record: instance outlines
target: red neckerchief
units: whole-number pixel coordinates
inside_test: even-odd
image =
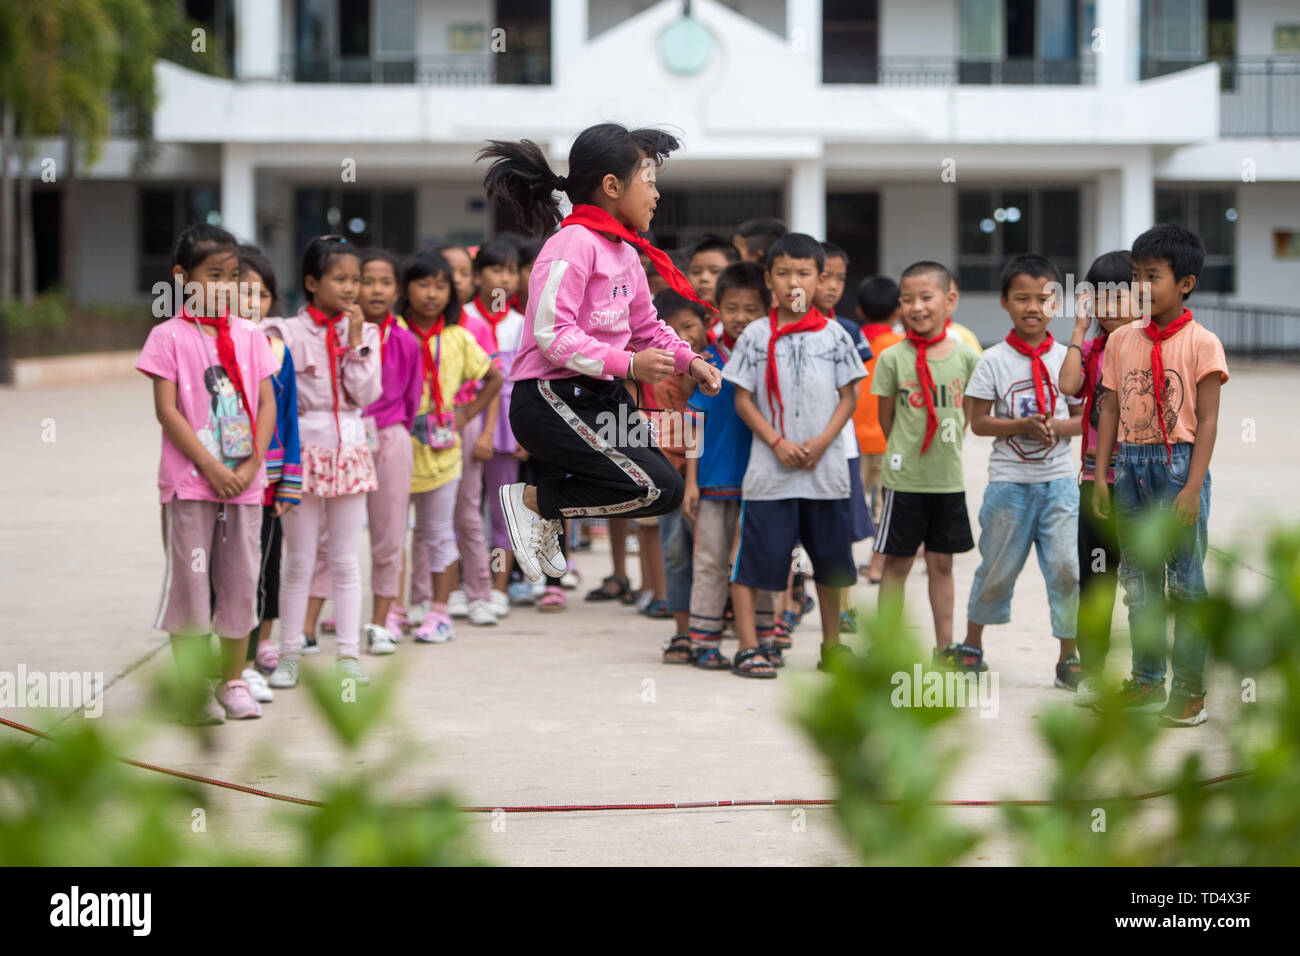
[[[509,303],[498,312],[491,312],[484,304],[480,296],[476,295],[472,301],[479,313],[489,326],[494,347],[494,351],[499,351],[499,345],[497,337],[497,327],[510,311]]]
[[[1145,333],[1152,341],[1151,362],[1155,399],[1155,408],[1167,454],[1168,460],[1172,461],[1172,450],[1164,419],[1164,396],[1166,392],[1161,343],[1169,339],[1192,320],[1193,316],[1190,310],[1184,308],[1182,314],[1163,329],[1159,328],[1154,321],[1148,318],[1143,327]]]
[[[914,345],[917,351],[916,372],[921,389],[927,414],[927,419],[921,454],[926,452],[938,428],[938,422],[934,399],[934,384],[927,358],[927,349],[944,341],[946,337],[946,328],[931,339],[926,339],[922,336],[909,330],[906,335],[906,340]]]
[[[394,315],[389,310],[383,320],[379,323],[380,345],[380,351],[381,367],[384,360],[384,351],[387,340],[396,322]]]
[[[660,250],[616,220],[611,214],[597,206],[586,204],[576,204],[560,226],[581,225],[595,231],[613,234],[634,246],[649,258],[660,276],[672,289],[688,299],[703,304],[709,311],[717,313],[716,307],[700,299],[687,278],[676,268],[667,254]]]
[[[1031,373],[1039,412],[1054,418],[1056,402],[1056,394],[1052,384],[1050,373],[1042,358],[1054,345],[1054,337],[1048,332],[1043,342],[1036,347],[1031,346],[1014,331],[1009,332],[1004,341],[1016,351],[1030,358],[1031,362]]]
[[[784,407],[780,389],[779,376],[776,359],[776,346],[779,339],[785,336],[810,331],[819,331],[827,325],[827,319],[813,307],[802,319],[784,326],[778,326],[779,308],[774,308],[769,316],[771,335],[768,345],[765,378],[773,424],[784,438]]]
[[[242,403],[249,416],[254,452],[256,456],[256,421],[238,362],[230,325],[230,316],[227,312],[216,318],[193,316],[183,306],[179,318],[200,325],[214,327],[217,332],[217,354],[219,362],[239,394]]]
[[[869,341],[883,334],[892,333],[892,327],[884,323],[865,323],[862,327],[862,333]]]
[[[1101,377],[1103,356],[1105,347],[1108,340],[1108,333],[1103,329],[1102,333],[1098,338],[1097,342],[1084,364],[1084,408],[1083,419],[1086,427],[1092,428],[1092,413],[1095,403],[1096,387]],[[1087,453],[1086,441],[1081,444],[1081,454],[1085,461]]]
[[[507,304],[509,308],[519,312],[524,312],[524,308],[520,302],[518,294],[511,296]]]
[[[333,402],[333,412],[336,425],[336,431],[341,446],[341,428],[339,420],[339,359],[349,348],[339,342],[335,325],[345,314],[340,314],[331,318],[313,305],[307,305],[306,310],[308,315],[317,325],[325,328]]]
[[[735,345],[736,340],[730,337],[724,332],[722,336],[716,339],[712,344],[718,353],[724,364],[729,360]]]
[[[429,382],[431,399],[440,424],[443,416],[443,401],[438,374],[439,358],[430,353],[430,342],[439,337],[445,328],[445,317],[441,314],[437,320],[427,331],[421,330],[417,324],[408,322],[409,327],[420,338],[423,375],[424,381]]]

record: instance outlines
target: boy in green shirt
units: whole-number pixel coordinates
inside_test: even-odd
[[[964,645],[952,645],[954,604],[953,555],[974,548],[965,501],[961,454],[966,421],[962,406],[966,385],[979,359],[971,346],[946,335],[946,326],[958,300],[949,270],[935,261],[921,261],[903,271],[900,283],[900,303],[907,334],[905,340],[884,350],[878,358],[871,392],[888,400],[879,402],[879,421],[888,441],[882,474],[884,493],[875,549],[886,557],[880,589],[900,599],[918,548],[924,543],[930,600],[936,635],[935,661],[973,668],[982,666],[978,654],[964,653]]]

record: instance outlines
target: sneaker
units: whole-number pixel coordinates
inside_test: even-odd
[[[1076,696],[1075,705],[1081,707],[1093,707],[1103,696],[1104,686],[1102,680],[1096,677],[1090,677],[1081,679],[1076,689]]]
[[[571,568],[561,577],[561,587],[566,590],[575,590],[580,586],[581,580],[580,574],[576,568]]]
[[[386,655],[394,653],[397,647],[392,634],[386,627],[382,627],[372,624],[366,624],[363,629],[367,644],[367,649],[370,654],[377,655]]]
[[[1160,725],[1166,727],[1187,727],[1199,725],[1209,719],[1204,704],[1204,692],[1197,694],[1190,694],[1176,689],[1170,696],[1167,704],[1159,713]]]
[[[447,604],[448,612],[449,616],[454,619],[467,617],[469,613],[469,602],[466,593],[462,590],[454,590],[449,596]]]
[[[1147,684],[1135,679],[1127,679],[1118,691],[1100,699],[1093,707],[1099,713],[1109,710],[1119,710],[1140,713],[1158,713],[1166,703],[1166,692],[1164,684]]]
[[[398,610],[390,610],[386,616],[383,628],[389,635],[394,643],[400,643],[403,630],[405,626],[405,615]]]
[[[498,617],[487,601],[482,599],[469,602],[466,615],[470,624],[474,626],[495,626],[498,621]]]
[[[563,588],[552,586],[546,588],[544,594],[537,605],[539,611],[546,612],[554,612],[566,610],[567,601]]]
[[[988,670],[987,665],[984,661],[982,649],[959,643],[954,645],[950,648],[951,654],[950,663],[956,670],[964,672],[983,672]]]
[[[278,646],[274,641],[267,640],[259,642],[255,657],[255,668],[264,675],[270,675],[276,668],[280,661]]]
[[[232,680],[224,683],[216,690],[216,697],[228,719],[244,719],[259,718],[262,714],[261,707],[251,694],[248,684],[242,680]]]
[[[274,701],[274,694],[262,673],[255,668],[246,668],[241,672],[241,677],[246,684],[254,700],[260,703],[268,703]]]
[[[413,630],[423,624],[430,610],[430,602],[425,601],[414,604],[407,609],[406,618],[406,627]]]
[[[188,726],[210,726],[223,723],[225,719],[225,711],[214,695],[210,685],[205,692],[205,698],[198,708],[182,717],[181,722]]]
[[[521,482],[501,486],[499,496],[515,559],[522,573],[532,582],[542,581],[545,576],[539,559],[544,537],[549,529],[549,523],[535,512],[524,504],[523,495],[526,485]]]
[[[271,688],[282,689],[294,688],[298,685],[300,660],[296,658],[286,658],[282,660],[268,679],[268,684]]]
[[[414,640],[420,643],[426,643],[443,644],[455,639],[454,626],[450,620],[436,618],[432,615],[428,615],[421,626],[415,631]]]
[[[570,569],[559,543],[559,536],[564,525],[560,519],[550,519],[543,531],[539,560],[543,573],[550,577],[557,577],[562,579],[570,574]]]
[[[499,590],[493,589],[490,593],[487,603],[492,612],[499,618],[508,616],[510,603],[510,599],[506,593]]]
[[[1077,654],[1071,654],[1056,664],[1055,671],[1055,686],[1070,691],[1077,691],[1079,685],[1082,678],[1082,670]]]
[[[359,686],[369,686],[371,682],[369,676],[365,674],[357,660],[353,658],[341,658],[336,661],[336,672],[340,679],[354,679]]]
[[[511,604],[524,606],[533,604],[535,600],[531,583],[524,581],[510,582],[507,588],[508,599]]]
[[[529,583],[530,592],[534,602],[539,601],[545,594],[548,587],[544,578],[536,582]]]
[[[319,653],[319,648],[315,634],[308,635],[304,634],[303,639],[303,645],[300,654],[309,656]]]

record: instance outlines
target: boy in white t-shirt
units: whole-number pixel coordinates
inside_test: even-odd
[[[1004,341],[983,352],[965,392],[966,413],[974,434],[995,436],[989,463],[989,481],[979,515],[981,562],[975,573],[968,605],[966,646],[982,660],[982,636],[985,625],[1009,623],[1013,588],[1033,545],[1046,582],[1053,634],[1060,642],[1055,685],[1075,691],[1081,675],[1075,640],[1078,597],[1077,521],[1078,497],[1068,436],[1080,434],[1082,406],[1077,398],[1061,396],[1057,383],[1067,349],[1054,340],[1047,327],[1060,302],[1061,273],[1051,261],[1040,255],[1018,255],[1001,273],[1001,302],[1014,327]]]

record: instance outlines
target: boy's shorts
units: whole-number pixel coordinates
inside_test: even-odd
[[[847,588],[856,582],[857,572],[852,553],[850,499],[831,500],[794,499],[747,501],[742,503],[740,542],[736,563],[730,580],[742,585],[769,591],[784,591],[787,585],[794,549],[801,544],[808,553],[814,569],[813,578],[818,585]]]
[[[880,522],[875,541],[875,550],[881,554],[912,558],[923,543],[927,551],[952,554],[970,551],[974,546],[964,492],[944,493],[910,492],[884,488]]]
[[[875,528],[865,493],[859,460],[853,458],[848,460],[850,480],[851,537],[853,542],[858,542],[875,536]]]

